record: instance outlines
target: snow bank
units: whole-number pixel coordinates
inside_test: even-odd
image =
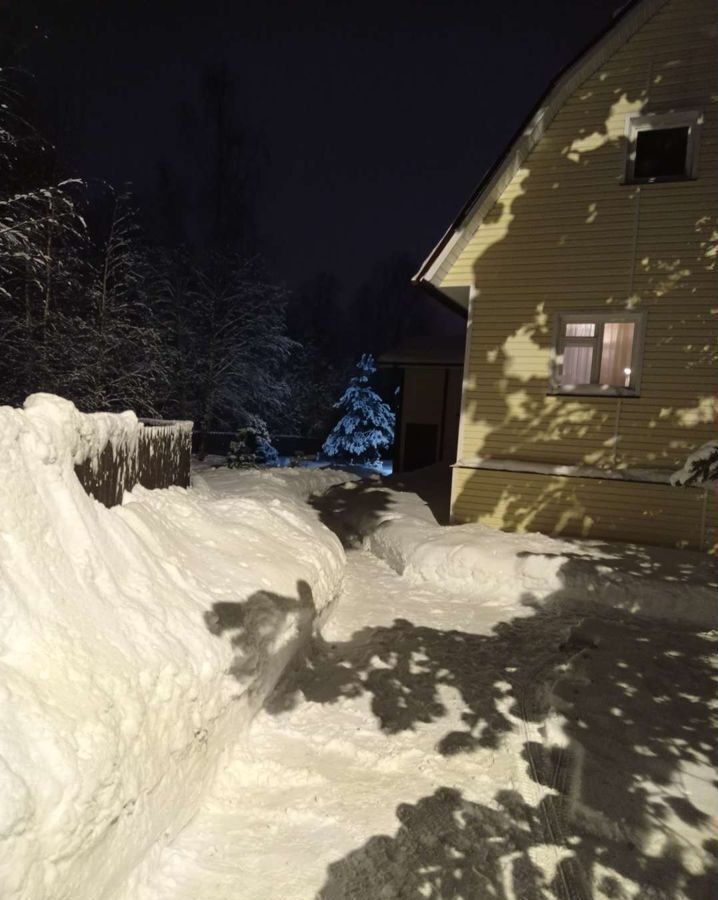
[[[116,893],[136,867],[179,831],[194,813],[228,746],[234,743],[311,627],[312,618],[326,608],[339,591],[344,563],[343,549],[301,501],[315,487],[308,472],[202,475],[193,490],[134,491],[120,508],[107,509],[84,494],[73,466],[113,441],[132,441],[138,425],[133,414],[85,416],[61,399],[37,394],[20,410],[0,407],[0,879],[3,900],[100,900]]]
[[[414,494],[396,491],[378,480],[347,484],[327,494],[371,552],[388,563],[397,572],[418,583],[428,583],[484,602],[506,605],[559,603],[575,608],[609,607],[642,615],[714,628],[718,622],[718,574],[715,559],[699,553],[662,548],[554,538],[534,533],[506,533],[478,524],[439,526],[424,503]]]

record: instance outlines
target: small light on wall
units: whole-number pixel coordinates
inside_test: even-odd
[[[629,367],[625,367],[623,371],[625,376],[625,382],[624,386],[629,388],[630,384],[631,368]]]

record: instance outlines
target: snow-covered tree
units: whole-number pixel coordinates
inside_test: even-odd
[[[718,488],[718,439],[706,443],[689,455],[681,468],[671,475],[671,484],[675,486],[695,485],[707,483],[712,483],[713,488]]]
[[[392,445],[394,437],[395,415],[391,409],[370,386],[370,378],[376,370],[376,365],[371,354],[363,354],[357,364],[358,374],[352,377],[349,386],[334,407],[346,411],[324,442],[323,451],[328,457],[348,460],[352,462],[376,462],[381,458],[381,452]]]
[[[194,393],[192,416],[200,429],[206,430],[248,420],[249,416],[259,414],[268,419],[286,404],[288,393],[284,368],[288,357],[295,344],[285,333],[285,290],[263,279],[253,263],[231,254],[214,253],[207,263],[196,266],[193,272],[191,338],[185,350],[191,355],[186,364],[191,367]]]
[[[58,179],[50,147],[44,143],[21,112],[22,93],[8,83],[6,72],[0,70],[0,341],[0,401],[19,403],[27,393],[40,388],[52,389],[55,363],[54,355],[56,327],[72,302],[77,299],[81,252],[85,245],[86,228],[77,206],[83,183],[75,179]]]
[[[127,193],[117,194],[111,190],[107,193],[106,226],[97,229],[96,249],[89,254],[88,273],[83,290],[83,302],[73,318],[65,323],[65,338],[58,352],[58,368],[62,376],[61,392],[77,398],[82,408],[89,410],[115,410],[131,408],[141,415],[158,415],[167,375],[167,367],[153,284],[153,273],[147,251],[143,244],[131,198]]]
[[[97,266],[95,288],[93,293],[97,368],[102,372],[101,390],[103,394],[98,400],[98,408],[111,409],[119,406],[132,408],[141,415],[155,415],[159,410],[159,403],[167,377],[167,364],[158,312],[151,258],[143,241],[135,208],[129,194],[123,193],[112,197],[109,223]]]
[[[239,176],[241,159],[235,159],[237,171],[218,164],[234,138],[226,72],[208,94],[223,107],[215,111],[217,163],[212,198],[213,251],[196,242],[192,249],[149,249],[141,236],[131,197],[108,190],[103,197],[77,180],[61,180],[51,147],[43,142],[16,108],[22,95],[4,90],[6,74],[0,69],[0,402],[20,404],[29,393],[47,390],[70,398],[83,410],[133,408],[139,414],[192,418],[202,430],[237,424],[258,413],[274,426],[289,405],[287,359],[298,344],[286,335],[286,290],[267,281],[259,264],[226,247],[237,247],[235,193],[245,184]],[[232,193],[221,181],[234,171]],[[79,208],[87,211],[87,226]]]
[[[250,416],[246,425],[238,429],[235,441],[231,442],[226,464],[230,468],[238,468],[262,465],[271,466],[277,466],[279,462],[278,453],[271,443],[271,439],[265,422],[259,416]]]

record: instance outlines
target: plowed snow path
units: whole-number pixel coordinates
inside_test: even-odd
[[[252,728],[247,744],[237,750],[198,817],[163,855],[162,863],[137,900],[270,900],[431,898],[646,897],[653,886],[661,888],[654,896],[709,898],[711,878],[706,869],[715,797],[709,758],[710,647],[707,636],[618,620],[588,619],[519,607],[481,605],[410,584],[366,553],[349,553],[345,592],[308,660],[287,677]]]

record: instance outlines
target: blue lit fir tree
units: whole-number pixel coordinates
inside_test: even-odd
[[[395,416],[392,410],[370,386],[370,378],[377,369],[371,354],[364,354],[357,364],[358,374],[352,377],[349,386],[334,407],[346,412],[325,440],[322,450],[327,457],[358,463],[375,463],[381,459],[382,451],[390,447],[394,439]]]

